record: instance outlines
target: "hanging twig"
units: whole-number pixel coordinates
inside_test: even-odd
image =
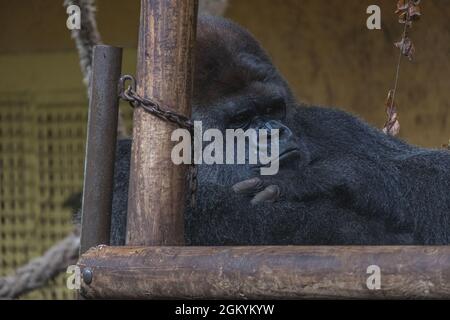
[[[383,132],[389,135],[396,136],[400,130],[400,122],[399,124],[397,109],[395,105],[395,98],[398,88],[399,74],[402,56],[406,56],[411,61],[413,60],[415,51],[414,44],[408,36],[408,28],[412,27],[413,22],[419,19],[421,15],[420,7],[419,6],[420,0],[399,0],[397,3],[397,9],[395,12],[399,17],[399,23],[404,24],[401,40],[393,44],[400,50],[396,68],[396,73],[394,83],[394,89],[389,90],[386,104],[386,111],[388,118],[383,128]]]
[[[394,90],[390,90],[387,97],[385,105],[386,105],[386,112],[388,116],[388,119],[385,124],[383,130],[384,133],[392,136],[396,136],[399,132],[400,128],[400,124],[398,120],[398,118],[397,109],[393,99],[394,95]]]

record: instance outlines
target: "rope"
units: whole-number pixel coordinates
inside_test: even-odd
[[[95,0],[64,0],[64,5],[66,8],[71,5],[75,5],[80,8],[81,20],[81,28],[78,30],[71,30],[71,35],[75,42],[79,55],[80,65],[83,76],[83,81],[89,89],[91,69],[92,71],[92,55],[94,46],[101,43],[101,38],[97,26],[95,18]]]
[[[14,274],[6,277],[0,278],[0,299],[14,299],[25,293],[44,286],[50,280],[54,278],[61,272],[65,271],[68,266],[76,264],[78,257],[80,241],[78,229],[45,252],[43,255],[32,260],[25,265],[17,269]]]
[[[87,95],[90,99],[90,83],[92,68],[92,59],[94,46],[102,43],[99,31],[98,30],[95,15],[96,9],[95,0],[64,0],[64,5],[66,8],[71,5],[76,5],[80,7],[81,21],[81,26],[80,30],[71,30],[71,35],[75,42],[78,51],[81,70],[83,75],[83,82],[87,88]],[[118,137],[127,137],[126,129],[121,111],[119,111],[118,124]]]

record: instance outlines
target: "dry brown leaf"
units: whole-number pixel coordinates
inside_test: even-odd
[[[408,10],[408,14],[411,20],[416,21],[414,20],[419,20],[421,16],[421,11],[419,6],[417,5],[410,5]]]
[[[389,90],[387,98],[385,103],[386,109],[386,113],[388,117],[388,119],[384,125],[384,126],[382,130],[385,134],[393,136],[399,135],[398,134],[400,130],[400,124],[398,118],[397,108],[394,101],[393,102],[394,90]]]
[[[395,12],[399,17],[399,23],[405,23],[409,26],[411,27],[412,26],[412,22],[420,19],[421,14],[420,5],[419,7],[420,1],[421,0],[399,0],[397,3],[397,9]]]
[[[394,43],[395,47],[399,48],[404,56],[408,57],[409,60],[412,61],[414,57],[415,52],[415,48],[414,45],[409,37],[405,37],[398,42]]]
[[[450,150],[450,138],[448,144],[444,144],[441,146],[445,149],[446,149]]]
[[[394,12],[397,14],[401,14],[407,11],[407,10],[409,6],[409,0],[399,0],[397,3],[397,10]]]

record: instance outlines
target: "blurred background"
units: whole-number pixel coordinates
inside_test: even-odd
[[[82,189],[87,106],[86,89],[82,81],[78,54],[66,24],[67,16],[62,0],[0,0],[0,277],[5,276],[34,257],[38,256],[72,230],[72,209],[66,199]],[[259,39],[290,84],[299,100],[313,104],[333,106],[352,112],[380,129],[386,120],[384,104],[388,90],[393,86],[398,51],[392,44],[400,39],[403,26],[397,23],[396,0],[326,0],[201,0],[202,10],[223,15],[246,27]],[[428,0],[421,3],[422,19],[414,25],[410,35],[416,47],[414,62],[402,61],[398,91],[396,98],[401,126],[400,138],[421,146],[439,148],[450,139],[450,3],[446,0]],[[135,74],[136,56],[140,4],[138,0],[96,0],[97,24],[103,43],[124,48],[123,73]],[[61,275],[44,288],[26,295],[25,298],[72,298],[74,294],[65,288],[65,276]],[[381,6],[382,30],[368,30],[366,26],[366,8],[373,4]],[[128,133],[130,129],[131,112],[126,104],[122,108]]]

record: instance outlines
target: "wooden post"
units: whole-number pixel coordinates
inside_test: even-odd
[[[373,299],[428,298],[450,299],[450,246],[420,247],[383,246],[377,247],[357,246],[349,247],[303,246],[217,247],[110,247],[102,246],[90,250],[82,256],[78,264],[81,270],[90,270],[92,282],[82,282],[82,291],[87,298],[116,299],[189,298],[200,299],[264,299],[284,298],[288,299],[307,298],[369,298]],[[370,278],[377,275],[373,271],[378,272],[380,288],[370,286],[374,284]]]
[[[138,108],[134,112],[133,129],[133,140],[131,162],[126,243],[133,245],[182,245],[184,241],[184,224],[183,213],[185,205],[185,167],[175,166],[170,157],[173,144],[170,140],[172,131],[177,128],[176,125],[161,120]],[[197,12],[197,0],[141,0],[141,9],[137,71],[138,94],[155,99],[179,113],[190,116],[190,100],[192,92],[193,47],[195,42],[195,36]]]

